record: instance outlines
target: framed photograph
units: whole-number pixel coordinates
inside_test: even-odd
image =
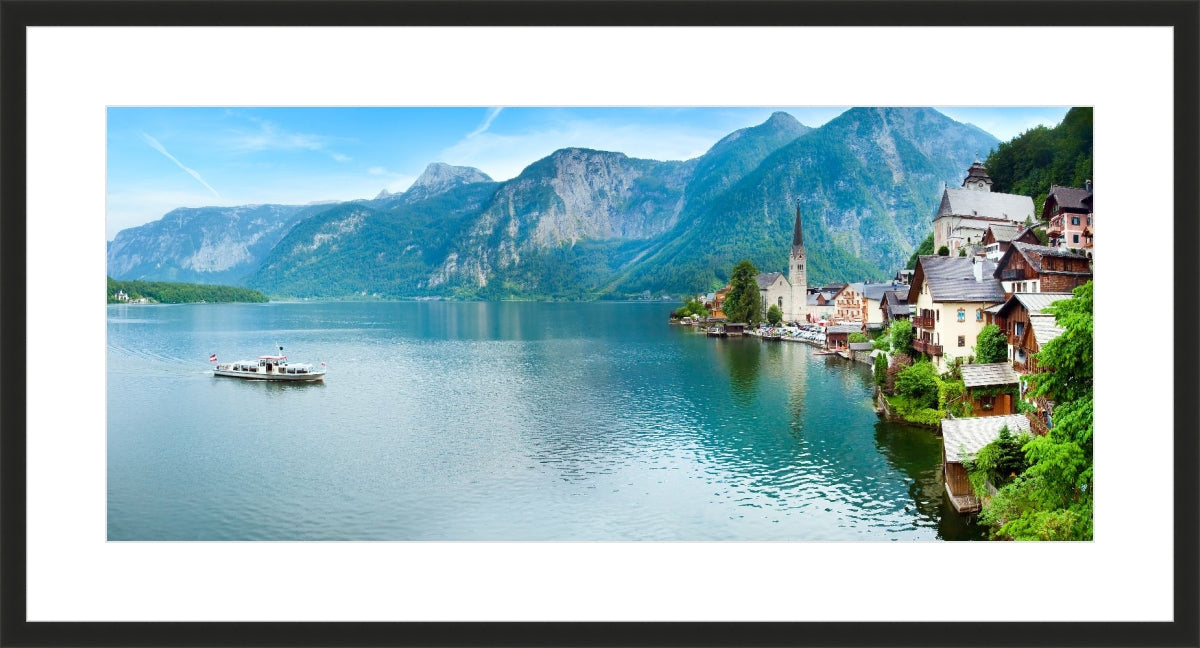
[[[35,3],[3,1],[3,336],[9,354],[3,392],[3,641],[12,645],[146,643],[169,645],[881,644],[1154,645],[1196,641],[1195,522],[1189,467],[1197,452],[1179,393],[1195,389],[1195,342],[1187,334],[1196,223],[1175,216],[1193,197],[1196,156],[1196,5],[1185,3],[926,3]],[[1055,479],[1072,482],[1061,507],[1035,512],[1027,506]],[[1130,348],[1131,319],[1171,333]],[[1110,218],[1094,250],[1094,185]],[[1047,476],[1053,452],[1072,472]]]

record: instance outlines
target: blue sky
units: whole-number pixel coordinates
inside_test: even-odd
[[[623,152],[633,157],[666,160],[695,158],[732,131],[764,122],[774,110],[785,110],[807,126],[818,127],[844,111],[845,107],[561,108],[114,108],[107,114],[107,236],[110,241],[118,231],[158,219],[175,207],[276,203],[291,204],[373,197],[384,189],[393,192],[405,191],[431,161],[475,167],[499,181],[517,176],[524,167],[562,147],[575,146]],[[1021,108],[936,107],[957,121],[973,123],[1005,141],[1038,124],[1052,126],[1061,121],[1067,107]]]

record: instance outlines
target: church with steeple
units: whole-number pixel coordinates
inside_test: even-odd
[[[764,315],[772,304],[780,308],[785,322],[804,322],[806,317],[807,295],[807,260],[803,241],[802,220],[799,203],[797,202],[792,243],[787,274],[776,272],[759,274],[756,278],[759,287]]]
[[[933,220],[935,254],[943,246],[949,250],[950,256],[957,256],[960,248],[981,247],[982,240],[988,228],[997,225],[1009,226],[1022,225],[1033,217],[1033,200],[1027,196],[992,191],[993,182],[984,166],[977,158],[968,170],[960,188],[944,188],[942,197]]]

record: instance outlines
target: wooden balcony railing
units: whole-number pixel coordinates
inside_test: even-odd
[[[943,350],[942,345],[938,344],[928,343],[926,353],[932,356],[943,356]]]
[[[1021,280],[1025,280],[1028,278],[1024,269],[1003,270],[1001,273],[1000,279],[1006,281]]]
[[[934,328],[934,318],[930,316],[915,316],[912,318],[913,326],[917,328],[932,329]]]
[[[925,353],[927,349],[927,341],[919,339],[914,339],[912,343],[913,350],[921,353]]]

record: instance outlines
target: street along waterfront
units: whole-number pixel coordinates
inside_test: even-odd
[[[982,532],[948,506],[940,474],[940,441],[930,430],[881,421],[873,410],[870,368],[835,357],[814,356],[808,344],[763,344],[755,339],[713,339],[664,322],[674,303],[583,303],[327,302],[108,307],[108,536],[110,540],[684,540],[860,541],[977,539]],[[256,356],[276,343],[299,355],[329,362],[324,383],[298,385],[213,379],[207,358]]]

